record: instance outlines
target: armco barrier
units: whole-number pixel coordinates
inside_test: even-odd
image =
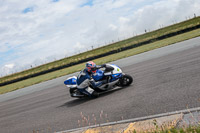
[[[98,55],[84,59],[80,60],[81,61],[74,62],[61,66],[56,67],[51,69],[36,73],[16,79],[8,81],[1,83],[0,82],[0,86],[8,85],[9,84],[24,80],[30,78],[45,74],[51,72],[65,68],[75,65],[79,64],[92,60],[107,56],[113,54],[130,49],[134,48],[151,43],[157,41],[161,40],[177,35],[185,33],[196,29],[200,28],[200,24],[198,24],[198,25],[178,31],[171,33],[155,38],[142,42],[125,47],[117,49],[118,50],[113,50],[103,54]]]

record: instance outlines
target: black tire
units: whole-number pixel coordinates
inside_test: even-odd
[[[70,94],[74,93],[74,91],[78,88],[70,88],[69,93],[70,91]]]
[[[99,93],[95,91],[92,93],[91,99],[92,98],[98,98],[99,97]]]
[[[120,80],[120,86],[129,86],[133,81],[133,79],[130,75],[127,74],[123,75],[123,76]]]
[[[77,88],[70,88],[69,90],[71,97],[81,98],[79,99],[87,97],[89,97],[85,95],[81,96],[73,96],[74,93],[77,93],[78,89],[77,91]],[[79,91],[79,93],[80,93],[80,92]]]

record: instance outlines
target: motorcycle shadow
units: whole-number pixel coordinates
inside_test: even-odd
[[[121,88],[123,87],[119,87],[108,91],[102,92],[98,95],[100,96],[96,98],[91,98],[87,97],[74,99],[63,104],[64,105],[58,106],[61,107],[72,107],[85,103],[93,100],[97,100],[98,99],[109,95],[116,92],[126,88],[126,87]]]
[[[58,107],[72,107],[82,104],[91,100],[92,100],[92,99],[88,97],[89,98],[85,97],[87,98],[78,98],[72,99],[72,100],[67,102],[60,106]]]

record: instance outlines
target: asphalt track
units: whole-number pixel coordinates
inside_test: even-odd
[[[120,88],[104,94],[99,97],[99,98],[91,100],[87,99],[75,99],[70,97],[68,90],[63,84],[63,80],[68,76],[63,77],[17,91],[2,95],[0,95],[0,133],[24,133],[36,131],[43,132],[53,132],[76,128],[80,126],[86,126],[94,124],[117,121],[124,119],[128,119],[163,113],[191,108],[200,107],[200,38],[196,38],[191,40],[159,49],[136,56],[120,60],[114,63],[122,67],[123,71],[130,74],[134,79],[134,84],[126,88]],[[89,122],[84,122],[84,115]]]

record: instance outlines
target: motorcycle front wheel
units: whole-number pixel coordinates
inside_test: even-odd
[[[133,81],[133,79],[130,75],[127,74],[123,75],[123,76],[120,80],[120,86],[129,86]]]

